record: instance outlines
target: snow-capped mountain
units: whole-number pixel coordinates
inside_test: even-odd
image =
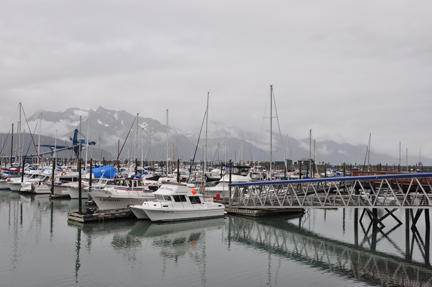
[[[30,127],[34,127],[38,124],[42,135],[59,138],[67,144],[75,129],[81,130],[81,137],[97,142],[92,151],[97,154],[97,150],[102,149],[109,152],[109,157],[115,159],[121,150],[120,158],[132,158],[152,160],[162,160],[166,159],[167,134],[165,125],[154,119],[139,116],[137,129],[137,116],[122,110],[120,111],[110,110],[100,107],[95,110],[84,110],[77,108],[71,108],[61,112],[40,111],[28,118]],[[169,129],[168,150],[168,157],[176,159],[201,161],[204,157],[204,151],[207,150],[207,157],[209,161],[227,160],[240,161],[270,161],[269,132],[265,130],[261,132],[245,131],[233,126],[229,127],[223,124],[215,122],[210,122],[208,131],[201,130],[184,131]],[[333,141],[318,141],[315,148],[315,158],[317,162],[364,164],[366,145],[339,144]],[[285,158],[292,159],[294,163],[300,159],[309,157],[310,150],[309,139],[298,140],[290,137],[283,137],[274,132],[273,137],[272,157],[273,161],[281,161]],[[390,156],[372,153],[370,157],[374,163],[393,164],[396,160]],[[108,157],[108,153],[103,154]]]

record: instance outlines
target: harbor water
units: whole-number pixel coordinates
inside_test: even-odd
[[[355,209],[310,209],[301,214],[274,217],[252,218],[227,215],[223,218],[161,224],[132,219],[81,223],[67,221],[67,213],[78,209],[78,200],[50,199],[48,195],[24,195],[0,190],[0,286],[165,286],[391,286],[432,286],[432,269],[430,265],[430,234],[425,213],[421,214],[414,230],[405,228],[406,213],[404,209],[397,210],[394,214],[403,224],[390,217],[384,220],[385,227],[372,224],[368,216],[356,221],[362,210],[356,215]]]

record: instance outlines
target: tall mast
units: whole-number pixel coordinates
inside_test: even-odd
[[[139,113],[137,113],[137,118],[136,123],[137,121],[136,128],[136,135],[135,139],[136,144],[135,148],[134,159],[138,158],[137,157],[138,145],[139,138],[138,140],[139,132]]]
[[[21,155],[22,157],[21,150],[21,113],[22,105],[20,101],[19,106],[19,113],[18,130],[18,161],[19,165],[21,162]],[[24,168],[23,166],[22,168]]]
[[[56,129],[55,143],[54,156],[55,160],[57,157],[57,145],[56,147],[57,141],[57,131]]]
[[[82,117],[80,116],[79,134],[78,152],[78,158],[81,159],[81,127]],[[78,167],[81,168],[81,167],[82,166]]]
[[[269,170],[270,174],[269,175],[269,179],[272,180],[272,113],[273,91],[273,87],[274,86],[270,85],[270,163]]]
[[[88,123],[87,127],[86,140],[86,146],[85,161],[85,170],[87,169],[87,165],[88,151],[89,145],[88,141],[89,135],[89,121],[87,118],[87,123]]]
[[[208,109],[209,97],[209,93],[208,91],[207,97],[206,114],[206,135],[205,144],[204,161],[204,176],[207,171],[207,149],[208,131]]]
[[[41,126],[42,112],[39,117],[39,128],[38,143],[38,150],[37,152],[39,156],[40,154],[40,140],[41,130]],[[40,158],[38,155],[38,159],[37,163],[40,164]]]
[[[143,154],[144,143],[143,134],[142,136],[142,145],[141,160],[141,165],[144,170],[144,152]]]
[[[310,137],[309,144],[310,142],[309,155],[309,178],[311,178],[312,170],[312,157],[311,153],[312,145],[312,131],[310,128]]]
[[[166,133],[167,137],[166,148],[166,171],[168,176],[168,165],[169,149],[168,151],[169,146],[168,143],[169,145],[168,129],[168,109],[166,109]]]
[[[11,168],[12,166],[13,150],[13,137],[14,125],[12,122],[12,126],[11,141],[11,152],[10,163]]]

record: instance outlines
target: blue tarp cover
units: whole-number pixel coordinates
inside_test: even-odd
[[[110,179],[114,178],[117,174],[117,170],[112,166],[105,166],[101,167],[95,168],[92,170],[92,176],[95,178],[102,178],[100,177],[106,178],[110,178]],[[88,171],[87,173],[89,173]]]

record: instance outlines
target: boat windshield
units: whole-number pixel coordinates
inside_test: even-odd
[[[165,200],[166,201],[171,201],[171,197],[168,195],[155,195],[156,199],[161,201]]]
[[[190,199],[191,204],[200,204],[201,202],[199,196],[189,196],[189,201]]]
[[[187,202],[185,195],[173,195],[174,201],[177,202]]]

